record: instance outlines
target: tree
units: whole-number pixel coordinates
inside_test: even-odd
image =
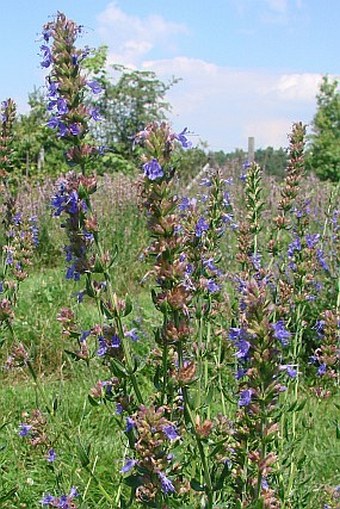
[[[329,179],[333,181],[339,181],[340,177],[340,91],[338,87],[338,81],[330,79],[324,75],[317,97],[317,111],[314,117],[312,125],[312,132],[310,139],[309,153],[307,158],[308,166],[313,171],[322,179]]]
[[[255,155],[255,161],[262,167],[266,174],[270,175],[274,175],[279,177],[283,177],[285,173],[285,169],[287,165],[288,161],[287,151],[283,148],[275,149],[270,146],[264,149],[261,148],[256,150]]]
[[[171,111],[171,105],[165,100],[166,92],[178,81],[175,77],[167,83],[160,81],[154,72],[150,71],[130,70],[121,65],[112,65],[111,67],[116,75],[114,80],[110,77],[106,67],[107,57],[107,46],[100,46],[92,56],[87,58],[85,65],[102,87],[103,92],[95,104],[104,120],[96,124],[94,133],[99,142],[127,158],[132,158],[132,141],[135,134],[140,131],[150,122],[165,120],[167,112]]]
[[[56,176],[68,169],[63,154],[63,146],[62,141],[58,139],[52,129],[48,128],[46,125],[48,118],[47,103],[43,93],[39,89],[35,89],[29,96],[28,102],[30,109],[28,113],[20,115],[17,120],[14,127],[14,137],[15,165],[18,172],[27,176],[39,179],[43,179],[46,174]]]

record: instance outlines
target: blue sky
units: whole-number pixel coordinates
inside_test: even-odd
[[[203,140],[212,150],[246,148],[248,136],[255,136],[256,146],[286,146],[288,133],[292,122],[299,120],[310,124],[315,112],[316,104],[315,98],[322,75],[340,76],[340,0],[209,0],[172,0],[167,2],[158,0],[35,0],[0,0],[1,12],[0,50],[1,64],[0,98],[14,97],[21,111],[25,111],[28,92],[35,86],[43,86],[44,74],[39,64],[39,34],[42,26],[58,9],[87,28],[81,44],[93,46],[108,44],[110,63],[122,63],[132,68],[152,70],[165,81],[174,75],[183,79],[169,91],[168,98],[173,106],[171,119],[176,130],[186,126],[194,133],[193,141]]]

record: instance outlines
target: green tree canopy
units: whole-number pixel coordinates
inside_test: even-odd
[[[166,115],[171,109],[169,102],[165,99],[166,93],[178,80],[173,77],[167,84],[159,80],[154,72],[150,71],[131,70],[121,65],[112,65],[113,75],[111,76],[107,69],[107,46],[100,46],[92,56],[87,58],[85,65],[92,74],[101,84],[103,92],[96,102],[103,120],[95,126],[95,135],[99,142],[126,157],[131,157],[132,140],[134,135],[149,123],[155,121],[161,121],[166,119]]]
[[[329,179],[335,181],[339,181],[340,177],[340,92],[337,80],[324,76],[317,97],[317,110],[312,123],[312,133],[310,137],[309,154],[307,159],[309,168],[314,171],[322,179]]]

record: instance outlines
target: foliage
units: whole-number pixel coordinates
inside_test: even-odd
[[[62,149],[62,144],[50,128],[46,126],[48,115],[46,108],[46,100],[42,91],[36,88],[29,96],[28,102],[30,109],[28,113],[20,115],[16,122],[14,129],[15,133],[15,140],[16,170],[20,175],[24,175],[30,179],[42,181],[47,175],[55,177],[67,169]]]
[[[269,146],[269,147],[262,149],[262,148],[255,150],[255,160],[263,169],[266,174],[276,176],[283,177],[288,161],[287,151],[281,147],[279,149],[275,149]]]
[[[106,69],[107,61],[107,47],[101,46],[92,56],[87,58],[85,65],[102,85],[104,91],[96,105],[98,106],[103,119],[99,126],[94,131],[97,138],[103,145],[129,159],[133,156],[132,149],[133,136],[151,122],[164,120],[171,107],[165,98],[167,92],[178,80],[174,77],[167,84],[158,79],[155,73],[151,71],[130,70],[121,65],[111,65],[115,75],[114,80]]]
[[[82,66],[89,51],[76,48],[76,40],[82,28],[59,12],[43,29],[42,64],[47,70],[49,125],[63,145],[62,151],[72,170],[57,180],[51,202],[54,220],[62,227],[58,234],[47,221],[39,238],[36,213],[33,222],[19,190],[8,185],[12,169],[12,131],[15,107],[10,99],[1,104],[1,184],[4,190],[5,243],[1,243],[0,302],[0,337],[7,383],[31,377],[33,390],[10,390],[15,402],[1,421],[0,469],[4,482],[0,489],[0,501],[5,507],[36,506],[71,508],[147,507],[257,509],[287,509],[336,508],[338,499],[337,471],[322,463],[324,478],[314,474],[307,460],[314,461],[317,455],[307,449],[323,436],[329,452],[329,426],[319,418],[320,410],[331,415],[334,436],[340,435],[332,404],[339,385],[338,331],[339,295],[338,266],[338,188],[304,180],[305,125],[293,124],[283,182],[267,181],[258,163],[246,164],[233,175],[210,168],[199,183],[200,193],[179,196],[178,181],[185,149],[190,148],[187,129],[174,133],[166,122],[151,122],[133,136],[140,160],[141,175],[133,187],[125,175],[120,189],[104,174],[101,178],[94,172],[102,155],[90,134],[91,122],[99,122],[97,108],[87,99],[89,89],[99,97],[103,89]],[[47,240],[49,257],[51,240],[65,256],[66,272],[62,282],[56,271],[64,265],[29,276],[44,258],[44,248],[36,255],[37,242]],[[151,294],[130,283],[139,261]],[[43,366],[58,367],[60,383],[49,388]],[[198,150],[188,161],[199,159],[204,156]],[[66,374],[78,385],[63,383]],[[7,451],[15,460],[15,469],[8,459]],[[83,383],[90,389],[84,400]],[[131,193],[122,201],[122,191]],[[37,488],[27,491],[26,484]]]
[[[269,146],[265,148],[260,148],[255,151],[254,158],[255,162],[260,165],[264,172],[269,175],[277,176],[282,178],[288,161],[287,152],[285,149],[281,147],[277,149]],[[247,161],[247,153],[241,149],[236,149],[235,151],[228,153],[223,152],[222,150],[209,153],[209,156],[213,162],[215,164],[221,167],[230,163],[237,162],[240,166]]]
[[[317,110],[312,123],[312,132],[310,139],[308,166],[323,180],[328,179],[335,181],[339,181],[340,177],[340,92],[337,80],[330,79],[328,76],[324,76],[317,97]]]

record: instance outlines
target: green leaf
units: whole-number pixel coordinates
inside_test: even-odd
[[[125,304],[124,317],[128,316],[131,312],[133,308],[131,299],[129,295],[127,294],[125,298]]]
[[[81,360],[80,359],[79,354],[78,356],[75,352],[65,349],[64,348],[64,352],[74,360],[77,361]]]
[[[100,402],[98,401],[89,394],[88,393],[88,398],[90,405],[96,407],[94,406],[99,406],[100,404]]]
[[[14,496],[18,489],[17,485],[5,493],[0,494],[0,502],[4,502],[9,499],[13,497],[13,494]]]
[[[89,465],[90,461],[90,457],[89,457],[91,445],[86,446],[85,448],[81,442],[79,437],[77,437],[77,445],[76,443],[77,454],[82,466],[83,467],[85,468]]]
[[[191,488],[196,491],[198,492],[202,492],[205,491],[205,487],[199,483],[199,481],[195,479],[192,479],[190,482]]]
[[[111,367],[113,372],[116,376],[121,378],[124,377],[128,376],[128,374],[124,366],[121,362],[116,359],[111,359]]]
[[[229,471],[229,466],[227,462],[224,465],[223,469],[219,478],[215,486],[216,491],[217,490],[221,490],[223,487],[225,478],[226,478]]]
[[[111,253],[110,252],[111,257],[110,264],[109,262],[108,268],[111,268],[117,257],[119,252],[117,244],[114,244]]]
[[[139,487],[143,482],[141,477],[136,475],[131,475],[125,478],[124,479],[124,483],[129,486],[135,489]]]

